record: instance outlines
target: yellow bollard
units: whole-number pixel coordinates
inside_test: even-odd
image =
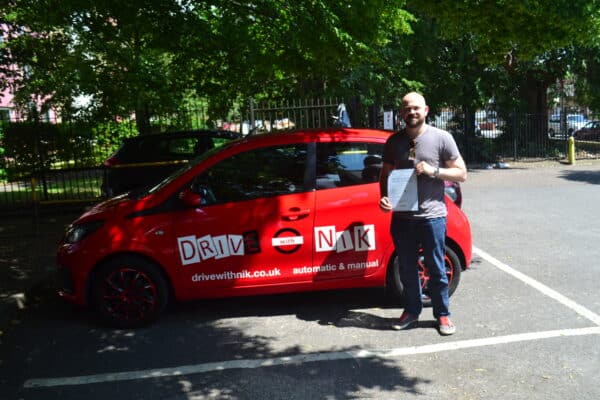
[[[572,165],[576,164],[575,163],[575,141],[573,136],[568,137],[568,163]]]

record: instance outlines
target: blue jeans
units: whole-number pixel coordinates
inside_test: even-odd
[[[423,250],[424,262],[429,272],[430,279],[428,284],[434,317],[450,316],[449,305],[448,280],[446,272],[444,257],[445,250],[446,218],[440,218],[417,220],[404,219],[400,214],[392,216],[391,231],[399,263],[400,278],[404,288],[405,311],[414,315],[419,315],[423,309],[421,286],[419,276],[418,259],[420,246]]]

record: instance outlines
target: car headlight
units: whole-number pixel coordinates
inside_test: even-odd
[[[65,243],[72,244],[76,243],[80,241],[87,236],[101,227],[104,221],[93,221],[84,223],[70,225],[65,234],[64,241]]]

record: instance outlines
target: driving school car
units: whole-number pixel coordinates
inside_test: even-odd
[[[57,260],[62,283],[60,295],[75,304],[94,307],[101,317],[113,326],[132,327],[146,324],[156,319],[170,300],[185,301],[191,299],[382,286],[398,297],[402,295],[397,262],[389,231],[391,215],[380,210],[378,177],[383,147],[390,131],[358,129],[333,129],[329,130],[303,130],[246,137],[205,153],[151,189],[123,194],[95,205],[71,224],[59,246]],[[471,233],[468,219],[456,204],[447,198],[448,216],[445,258],[451,293],[457,288],[461,272],[471,263]],[[422,262],[420,268],[423,291],[427,295],[428,273]]]

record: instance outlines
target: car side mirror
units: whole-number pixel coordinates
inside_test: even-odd
[[[202,205],[203,199],[202,195],[196,193],[189,189],[184,189],[181,193],[180,191],[179,197],[183,204],[184,204],[189,207],[198,207]]]

